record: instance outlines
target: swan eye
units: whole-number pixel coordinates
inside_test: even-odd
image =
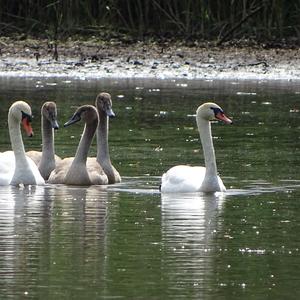
[[[215,116],[219,113],[224,114],[224,111],[222,109],[214,107],[211,107],[211,108],[213,111]]]
[[[22,111],[21,110],[22,114],[22,120],[26,118],[28,121],[28,122],[32,122],[32,118],[34,118],[32,116]]]

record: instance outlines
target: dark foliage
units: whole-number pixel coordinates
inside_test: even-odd
[[[49,1],[37,0],[0,0],[0,31],[2,35],[31,35],[53,39],[64,38],[74,34],[88,35],[95,35],[105,39],[113,36],[142,39],[150,37],[162,39],[170,38],[190,40],[196,39],[201,40],[216,40],[220,43],[233,39],[248,39],[256,41],[276,41],[289,40],[295,43],[299,40],[300,32],[300,0],[167,0],[56,0]]]

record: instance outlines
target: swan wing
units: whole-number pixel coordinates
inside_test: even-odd
[[[69,157],[64,159],[59,162],[56,167],[51,173],[48,180],[49,183],[60,184],[69,184],[84,185],[97,184],[101,185],[108,184],[108,180],[106,175],[103,171],[101,167],[97,162],[95,158],[87,158],[86,168],[83,166],[73,166],[71,173],[68,173],[74,159],[73,157]],[[66,178],[67,172],[68,174],[68,178]]]
[[[54,160],[49,158],[45,160],[46,159],[42,159],[43,157],[43,153],[44,152],[31,150],[26,152],[26,156],[33,160],[36,165],[37,165],[40,172],[40,173],[44,179],[45,180],[47,180],[51,172],[55,167],[62,159],[58,156],[56,155],[54,156]]]
[[[57,163],[56,167],[51,173],[48,179],[48,181],[49,183],[60,184],[64,183],[66,174],[70,168],[71,165],[74,158],[73,157],[69,157],[64,159],[63,159]]]
[[[15,170],[15,156],[13,151],[5,151],[7,152],[0,153],[0,185],[7,185],[11,184],[11,182],[14,176]],[[42,185],[46,184],[33,160],[27,157],[27,162],[28,160],[29,167],[34,177],[34,178],[36,182],[31,184]]]
[[[120,183],[122,180],[120,175],[116,168],[112,165],[112,167],[114,175],[114,182],[112,183]]]
[[[13,151],[5,151],[7,152],[0,153],[0,185],[9,185],[13,177],[15,168],[15,157]]]
[[[37,166],[39,165],[42,157],[42,153],[41,151],[37,151],[31,150],[26,152],[26,156],[30,158],[34,161]],[[59,156],[55,154],[55,162],[56,164],[60,162],[62,160]]]
[[[26,156],[32,159],[37,166],[38,166],[41,160],[42,154],[42,152],[38,151],[30,150],[32,151],[27,151],[26,154]]]
[[[95,157],[88,157],[87,160],[86,164],[87,170],[88,173],[92,184],[95,184],[104,185],[108,184],[108,178],[106,174],[104,172],[102,168],[97,161]]]
[[[31,158],[27,157],[26,158],[28,163],[34,177],[36,182],[36,185],[44,185],[45,183],[45,181],[43,177],[42,177],[38,168],[34,161]]]
[[[218,176],[217,179],[218,177],[218,184],[221,192],[226,192],[226,188],[224,184],[223,183],[222,179]]]
[[[61,160],[62,162],[62,158],[59,156],[55,154],[55,163],[58,164]]]
[[[108,161],[102,161],[99,165],[99,163],[96,157],[89,157],[87,160],[87,167],[88,169],[94,165],[96,165],[100,167],[100,170],[96,171],[99,172],[103,177],[102,173],[103,174],[108,178],[108,182],[110,184],[118,183],[121,182],[121,177],[119,173],[113,165],[112,165],[110,160]],[[103,184],[107,184],[107,183],[103,183]]]
[[[201,185],[203,181],[205,174],[205,167],[195,167],[180,165],[171,168],[167,172],[163,174],[162,179],[161,188],[161,192],[166,193],[179,193],[192,192],[196,192],[200,191]]]

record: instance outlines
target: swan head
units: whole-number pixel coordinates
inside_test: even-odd
[[[11,120],[13,120],[17,123],[22,123],[24,129],[26,133],[29,137],[33,137],[33,131],[31,126],[32,118],[32,113],[31,108],[27,102],[23,101],[15,101],[11,106],[9,110],[9,115],[8,120],[9,124]]]
[[[98,125],[98,118],[99,120],[98,113],[95,107],[91,105],[83,105],[77,109],[73,115],[64,125],[64,127],[66,127],[73,124],[78,122],[81,120],[82,120],[87,124],[97,122]]]
[[[59,125],[57,121],[57,110],[56,103],[51,101],[47,101],[49,102],[45,102],[42,107],[41,110],[42,115],[49,121],[53,129],[57,130],[58,128],[59,130]]]
[[[95,107],[96,106],[99,112],[99,114],[102,113],[107,116],[110,117],[115,117],[115,114],[112,109],[112,103],[111,96],[109,93],[103,92],[97,96],[95,103]]]
[[[217,119],[222,121],[226,123],[227,124],[232,124],[232,120],[229,119],[224,113],[224,112],[221,107],[216,104],[211,102],[207,102],[198,107],[197,112],[197,118],[203,119],[209,121],[215,120]]]

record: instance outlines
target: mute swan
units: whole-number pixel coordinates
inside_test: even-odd
[[[42,185],[45,183],[36,165],[31,159],[26,157],[25,151],[20,128],[21,122],[28,136],[31,137],[33,134],[32,128],[30,123],[32,118],[32,114],[30,106],[25,101],[16,101],[10,107],[8,115],[8,122],[9,132],[12,149],[13,150],[0,153],[0,185],[17,185],[21,184],[28,185]]]
[[[215,155],[212,138],[211,131],[210,121],[216,119],[223,120],[226,124],[230,124],[233,122],[227,117],[226,117],[222,109],[216,103],[205,103],[198,107],[196,114],[197,125],[204,154],[205,162],[205,167],[196,167],[181,165],[173,167],[162,175],[161,190],[162,193],[209,192],[218,192],[216,191],[224,192],[226,189],[221,179],[217,174],[217,169]]]
[[[50,174],[48,182],[50,183],[74,185],[95,185],[93,184],[103,185],[108,183],[108,179],[99,164],[92,166],[86,164],[88,152],[98,124],[98,114],[96,108],[91,105],[83,105],[77,109],[70,120],[63,125],[68,126],[81,120],[85,121],[85,127],[76,152],[75,157],[71,157],[63,159]]]
[[[55,102],[48,101],[44,103],[41,109],[41,118],[42,140],[42,151],[27,151],[26,155],[32,159],[38,167],[41,174],[44,179],[47,180],[51,172],[55,167],[56,163],[58,163],[61,159],[59,156],[55,155],[54,146],[54,130],[57,130],[59,127],[57,120],[57,108]]]
[[[109,121],[109,117],[116,117],[112,109],[112,102],[110,93],[101,92],[97,97],[95,101],[95,105],[98,111],[99,117],[99,124],[97,130],[97,158],[88,158],[88,165],[94,165],[98,162],[108,178],[109,184],[121,182],[121,178],[119,173],[112,164],[110,158],[108,141]]]

